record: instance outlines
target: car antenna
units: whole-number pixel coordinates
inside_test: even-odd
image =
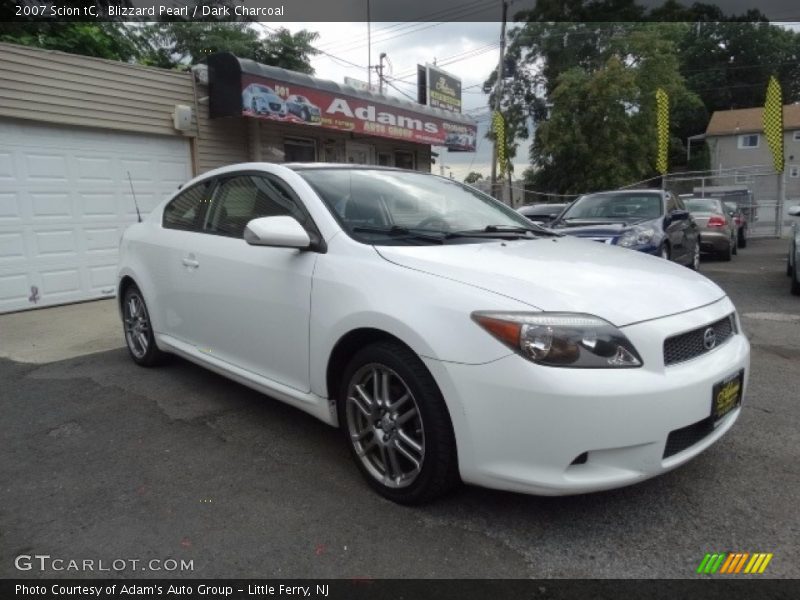
[[[127,171],[127,173],[132,194],[134,203],[136,210],[139,224],[142,220],[141,215],[139,210],[138,203],[136,198],[131,176],[130,171]]]

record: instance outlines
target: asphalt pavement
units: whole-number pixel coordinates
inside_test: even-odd
[[[579,577],[691,578],[706,552],[769,552],[775,554],[763,577],[800,577],[798,499],[800,495],[800,298],[791,296],[785,272],[786,240],[755,240],[730,263],[704,262],[700,270],[721,285],[735,301],[753,346],[750,387],[741,418],[730,434],[695,460],[664,476],[624,489],[574,497],[542,498],[467,487],[432,505],[410,508],[395,505],[371,493],[352,463],[339,433],[309,416],[178,358],[157,369],[139,369],[127,357],[111,301],[0,316],[0,458],[0,577],[108,576],[109,572],[38,569],[19,571],[14,564],[19,555],[47,555],[68,561],[127,561],[124,570],[110,574],[132,577],[474,577],[478,578]],[[57,311],[89,315],[69,332],[45,325]],[[150,559],[191,561],[192,569],[155,572],[144,567]]]

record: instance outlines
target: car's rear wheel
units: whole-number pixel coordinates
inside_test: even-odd
[[[123,321],[126,344],[131,357],[139,366],[155,366],[165,355],[157,347],[148,311],[142,293],[136,285],[132,284],[125,289],[122,306]]]
[[[353,458],[369,484],[384,497],[402,504],[418,504],[432,500],[451,490],[459,481],[454,433],[447,408],[436,383],[418,356],[399,342],[386,341],[369,345],[355,354],[346,368],[338,398],[341,425]]]
[[[729,242],[727,245],[726,249],[718,253],[719,259],[726,262],[731,260],[732,256],[732,248],[733,244]]]

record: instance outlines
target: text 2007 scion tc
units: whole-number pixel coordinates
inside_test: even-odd
[[[118,294],[131,358],[142,366],[155,364],[163,352],[175,353],[340,427],[358,467],[374,490],[396,502],[417,503],[437,497],[461,481],[499,489],[551,495],[580,493],[627,485],[667,471],[691,459],[722,437],[738,418],[749,372],[749,347],[732,302],[718,286],[688,268],[645,254],[557,234],[536,226],[506,206],[467,186],[428,174],[372,167],[251,163],[222,168],[193,179],[145,219],[126,230],[121,247]]]

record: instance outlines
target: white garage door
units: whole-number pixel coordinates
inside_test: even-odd
[[[114,295],[116,263],[120,237],[126,226],[137,220],[128,173],[143,216],[191,176],[189,141],[184,139],[79,128],[32,124],[19,121],[0,120],[0,313]]]

